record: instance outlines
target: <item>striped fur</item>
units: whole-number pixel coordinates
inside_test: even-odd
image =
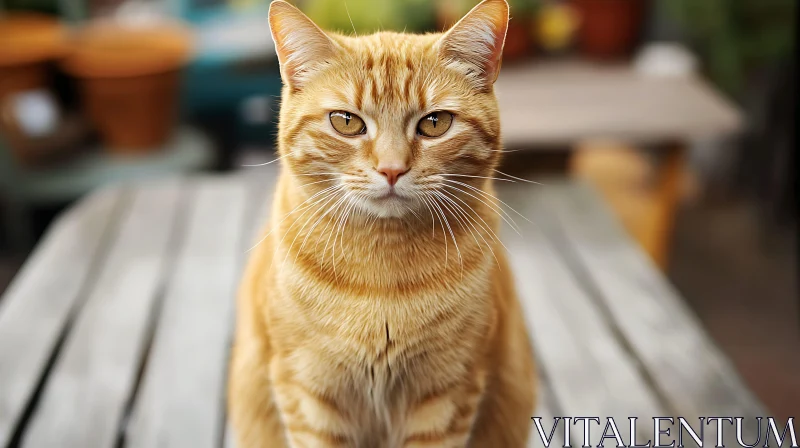
[[[501,216],[490,178],[501,154],[499,115],[493,89],[509,13],[504,0],[486,0],[446,34],[412,35],[385,32],[361,37],[325,34],[290,4],[274,1],[269,15],[285,82],[280,115],[279,149],[283,164],[275,196],[272,217],[250,259],[239,292],[236,337],[230,369],[229,409],[239,447],[524,447],[527,440],[535,397],[533,356],[502,245],[498,238]],[[331,127],[327,115],[336,109],[355,113],[367,123],[366,135],[343,137]],[[452,127],[439,138],[416,136],[416,123],[432,111],[448,111],[454,115]],[[395,185],[397,198],[382,198],[389,185],[374,167],[389,160],[411,168]],[[465,37],[475,32],[474,46]]]

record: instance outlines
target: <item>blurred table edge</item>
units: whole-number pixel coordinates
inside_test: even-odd
[[[668,255],[677,208],[679,204],[682,175],[686,169],[687,147],[693,139],[730,137],[743,129],[743,115],[733,104],[697,75],[662,77],[638,73],[631,64],[601,64],[580,60],[563,60],[555,62],[532,62],[504,67],[495,86],[499,106],[504,147],[511,151],[564,153],[569,167],[569,158],[576,145],[595,140],[609,140],[636,145],[643,149],[657,148],[660,156],[656,196],[659,202],[656,234],[662,235],[651,254],[658,265],[664,270],[670,261]]]

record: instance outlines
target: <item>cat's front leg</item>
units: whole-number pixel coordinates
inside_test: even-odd
[[[467,446],[480,402],[484,392],[485,386],[483,375],[477,375],[465,384],[444,393],[431,395],[410,408],[406,422],[402,448],[429,448],[433,447],[448,448],[462,448]]]
[[[280,361],[276,360],[271,367],[271,375],[275,399],[284,427],[287,440],[291,448],[339,448],[356,446],[352,438],[351,425],[346,416],[345,410],[340,408],[335,402],[326,398],[318,388],[319,385],[308,384],[298,377],[282,367]]]

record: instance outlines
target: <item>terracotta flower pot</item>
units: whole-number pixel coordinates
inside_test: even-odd
[[[580,48],[584,54],[590,57],[600,59],[616,59],[629,55],[637,41],[643,18],[646,4],[646,0],[572,0],[579,15],[580,25],[578,36],[578,41]]]
[[[532,38],[530,28],[528,25],[530,21],[510,21],[503,50],[503,60],[510,62],[519,60],[531,55],[532,45]]]
[[[180,69],[186,62],[190,53],[190,38],[188,32],[178,27],[125,28],[118,25],[105,24],[93,26],[82,31],[73,42],[71,54],[62,62],[65,70],[80,79],[84,105],[90,119],[98,129],[109,151],[117,153],[137,153],[146,152],[163,144],[170,136],[175,125],[180,78]]]
[[[65,51],[66,31],[57,20],[44,15],[25,13],[15,13],[0,16],[0,100],[12,93],[46,87],[48,81],[47,62],[62,55]]]

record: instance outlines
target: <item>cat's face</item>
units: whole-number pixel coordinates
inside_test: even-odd
[[[508,8],[504,0],[486,0],[445,34],[413,35],[386,32],[362,37],[348,37],[324,33],[294,7],[282,2],[273,2],[270,11],[270,23],[280,61],[285,86],[282,98],[279,137],[283,159],[301,187],[321,200],[332,193],[330,206],[344,203],[378,217],[400,217],[439,203],[455,201],[458,190],[470,191],[466,185],[481,185],[497,164],[500,148],[498,111],[492,85],[497,75],[508,18]]]

